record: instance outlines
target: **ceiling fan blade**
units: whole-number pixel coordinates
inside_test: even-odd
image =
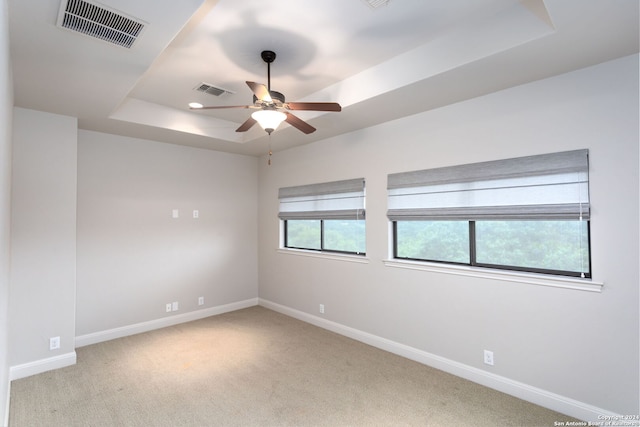
[[[256,96],[259,99],[265,102],[269,103],[273,102],[268,90],[265,85],[254,82],[246,81],[246,83],[250,88]]]
[[[253,125],[257,123],[257,121],[251,117],[249,117],[240,127],[236,129],[236,132],[245,132],[249,130]]]
[[[331,102],[288,102],[285,107],[291,110],[302,110],[323,111],[340,112],[341,108],[340,104]]]
[[[219,109],[231,109],[238,108],[245,109],[252,108],[255,106],[246,105],[242,105],[244,106],[212,106],[194,107],[190,107],[191,110],[200,110]]]
[[[290,113],[285,112],[286,116],[285,121],[294,127],[306,134],[312,133],[317,129],[307,123],[296,116]]]

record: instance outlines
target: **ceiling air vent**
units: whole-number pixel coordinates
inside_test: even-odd
[[[205,83],[201,83],[196,87],[195,86],[194,90],[215,96],[220,96],[224,94],[231,94],[234,93],[228,90],[217,87],[210,84]]]
[[[378,8],[382,6],[386,6],[389,2],[389,0],[363,0],[370,8],[374,9]]]
[[[58,19],[57,26],[97,38],[101,40],[127,48],[131,48],[145,27],[146,23],[138,19],[127,16],[120,12],[95,3],[82,0],[62,0]]]

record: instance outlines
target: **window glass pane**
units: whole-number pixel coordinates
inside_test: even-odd
[[[324,250],[349,252],[361,254],[365,253],[365,220],[324,220]]]
[[[589,256],[588,221],[476,221],[476,259],[479,264],[486,264],[572,272],[589,272]]]
[[[397,221],[396,226],[396,257],[436,261],[443,261],[461,263],[470,263],[469,246],[469,224],[465,221]]]
[[[286,247],[299,248],[314,249],[321,250],[321,220],[286,220],[286,232],[287,230],[286,243]]]

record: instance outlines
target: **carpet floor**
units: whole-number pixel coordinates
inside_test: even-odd
[[[145,333],[78,348],[76,365],[13,381],[11,386],[10,427],[125,426],[395,426],[553,426],[557,422],[578,421],[572,418],[289,317],[257,306]]]

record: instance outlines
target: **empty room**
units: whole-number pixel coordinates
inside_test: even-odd
[[[125,1],[121,0],[0,0],[0,420],[4,426],[494,426],[640,425],[640,271],[639,2],[635,0],[242,0]]]

